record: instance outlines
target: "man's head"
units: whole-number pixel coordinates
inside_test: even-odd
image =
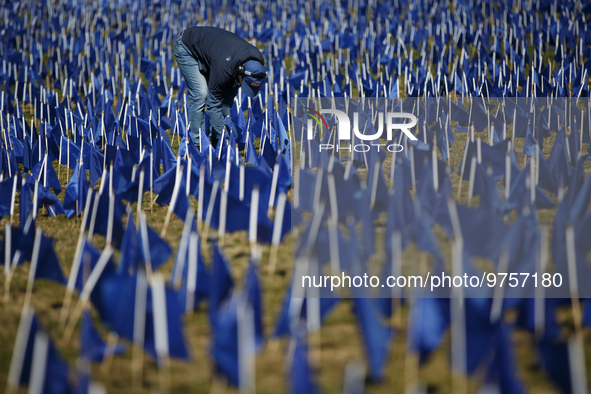
[[[267,75],[267,72],[264,66],[259,61],[255,60],[250,60],[245,63],[241,69],[242,73],[239,73],[239,79],[241,79],[242,89],[245,95],[251,97],[255,97],[258,93],[260,87]]]

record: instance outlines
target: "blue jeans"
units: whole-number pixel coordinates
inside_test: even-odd
[[[207,81],[206,77],[201,72],[202,67],[198,60],[194,58],[183,42],[182,35],[175,38],[173,44],[173,52],[179,68],[185,79],[189,93],[188,106],[188,119],[191,125],[190,129],[194,144],[199,146],[199,128],[203,127],[204,115],[204,110],[207,102],[207,106],[210,118],[210,130],[205,131],[209,138],[217,141],[220,137],[224,124],[224,118],[222,112],[222,101],[214,97],[208,92]]]

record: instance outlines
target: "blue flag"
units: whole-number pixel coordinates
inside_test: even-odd
[[[360,326],[368,360],[369,360],[369,371],[373,380],[380,381],[383,377],[383,372],[387,359],[390,342],[392,338],[392,329],[384,323],[380,321],[380,316],[376,311],[371,298],[354,298],[354,310]]]
[[[290,375],[290,392],[293,394],[305,393],[312,394],[318,393],[319,391],[315,383],[314,372],[309,362],[308,349],[307,345],[301,335],[298,335],[295,340],[295,348],[291,364]]]
[[[209,297],[209,317],[210,323],[215,329],[217,320],[216,318],[221,305],[228,299],[234,286],[234,284],[227,261],[221,253],[216,243],[213,243],[213,257],[210,292]]]
[[[107,344],[103,340],[93,323],[89,310],[84,310],[82,318],[82,324],[80,340],[80,355],[86,359],[95,362],[102,362],[107,348]],[[125,350],[124,346],[118,343],[113,350],[114,355],[122,354]]]
[[[192,304],[195,311],[201,301],[208,299],[210,293],[211,275],[205,263],[201,254],[201,249],[199,243],[196,245],[197,251],[196,272],[195,287]],[[188,294],[189,255],[190,246],[188,243],[185,252],[184,250],[185,257],[183,261],[179,260],[175,261],[175,265],[173,268],[173,275],[170,282],[175,283],[175,275],[178,263],[182,265],[182,284],[178,294],[178,298],[179,304],[182,310],[187,310]],[[180,254],[180,249],[177,253],[177,259]]]
[[[77,163],[75,167],[69,182],[66,188],[64,200],[64,208],[67,218],[70,218],[74,215],[82,215],[85,206],[88,189],[88,185],[85,171],[81,168],[80,163]]]

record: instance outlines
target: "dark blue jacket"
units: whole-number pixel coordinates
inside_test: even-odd
[[[224,92],[228,90],[237,90],[240,85],[237,78],[238,66],[249,60],[257,60],[264,65],[264,58],[259,50],[239,36],[231,32],[215,27],[190,27],[183,32],[182,40],[185,45],[202,66],[201,72],[205,75],[208,81],[208,91],[221,102],[224,98]]]

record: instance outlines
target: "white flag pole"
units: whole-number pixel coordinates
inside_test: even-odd
[[[241,393],[254,393],[256,385],[255,374],[255,367],[256,365],[255,358],[256,353],[255,338],[254,315],[253,308],[244,294],[238,302],[237,313],[238,327],[238,351],[239,373],[239,388]]]
[[[279,194],[278,199],[274,220],[270,256],[270,260],[267,274],[272,277],[274,273],[277,261],[278,247],[281,241],[281,237],[284,217],[286,202],[287,198],[285,193],[283,192]]]
[[[81,222],[81,226],[78,239],[75,255],[68,279],[66,291],[60,313],[59,322],[60,327],[64,328],[71,301],[72,294],[74,290],[76,278],[77,278],[81,261],[83,245],[85,238],[84,234],[85,234],[86,223],[88,220],[90,205],[93,190],[89,188],[87,195],[84,212]]]
[[[27,308],[29,306],[32,294],[33,284],[35,280],[36,271],[38,264],[39,259],[40,245],[42,234],[41,228],[37,227],[35,230],[35,235],[30,268],[29,273],[24,304]]]
[[[34,316],[33,308],[24,305],[22,310],[16,337],[14,344],[14,348],[9,369],[7,381],[7,392],[13,392],[17,390],[19,386],[29,337]]]
[[[569,289],[572,302],[572,312],[576,334],[580,334],[581,330],[582,319],[580,306],[578,284],[578,277],[576,263],[575,238],[573,225],[569,223],[566,227],[566,241],[567,263],[569,279]]]
[[[133,385],[137,388],[142,387],[143,373],[143,353],[145,328],[147,296],[148,285],[144,270],[140,269],[138,272],[136,285],[133,323],[133,341],[134,345],[132,352],[132,377]]]
[[[158,364],[164,368],[165,372],[159,369],[159,377],[162,390],[170,386],[170,373],[169,344],[168,321],[166,301],[166,295],[164,279],[160,273],[155,273],[151,282],[152,290],[153,312],[153,319],[155,343],[155,348],[158,359]]]
[[[248,238],[251,245],[251,247],[256,244],[257,240],[257,232],[259,200],[259,189],[257,184],[253,189],[251,195],[250,215],[249,220],[249,234]]]
[[[189,250],[187,274],[187,280],[186,303],[185,313],[192,314],[195,306],[194,303],[196,289],[197,285],[198,265],[198,249],[199,237],[196,232],[191,232],[189,242]]]
[[[39,329],[36,333],[34,343],[32,357],[32,363],[30,373],[28,394],[42,394],[44,391],[44,386],[46,377],[49,346],[49,337],[43,330]],[[53,377],[49,376],[50,380]]]
[[[205,228],[204,232],[203,239],[207,239],[210,226],[213,214],[216,199],[220,181],[216,178],[213,185],[206,214],[205,223]]]
[[[172,279],[174,288],[178,290],[181,284],[182,274],[187,254],[187,248],[191,232],[194,216],[194,212],[192,208],[189,208],[185,217],[184,226],[179,245],[176,262],[172,273]]]
[[[452,370],[452,387],[454,392],[459,393],[467,393],[466,370],[466,324],[464,290],[462,287],[452,287],[451,311],[451,348]],[[461,276],[463,271],[463,239],[455,202],[450,197],[448,200],[448,208],[454,232],[454,239],[452,247],[452,276]]]

